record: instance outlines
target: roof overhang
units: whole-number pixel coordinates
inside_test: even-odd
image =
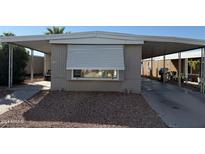
[[[143,59],[148,58],[160,56],[165,55],[172,54],[180,52],[193,50],[196,49],[203,48],[205,45],[197,44],[186,43],[164,42],[156,42],[146,41],[142,48],[142,57]]]
[[[14,44],[29,48],[46,53],[51,53],[51,44],[135,44],[142,45],[142,59],[147,58],[159,56],[166,54],[170,54],[179,52],[184,51],[205,47],[205,40],[191,39],[187,38],[183,38],[159,36],[145,36],[139,35],[127,34],[108,32],[100,32],[82,32],[76,33],[58,34],[46,35],[24,36],[20,36],[2,37],[0,42],[5,42]]]

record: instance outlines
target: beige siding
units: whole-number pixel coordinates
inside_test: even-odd
[[[125,50],[124,48],[125,56],[125,71],[124,84],[124,88],[135,92],[138,93],[141,91],[141,54],[142,48],[141,46],[131,45],[125,45]]]
[[[44,57],[42,57],[34,56],[33,59],[33,66],[34,74],[43,74],[44,70]],[[31,74],[31,56],[29,56],[29,60],[25,69],[26,73],[27,74]]]
[[[66,81],[67,83],[66,74],[66,68],[67,50],[67,46],[65,45],[52,45],[51,54],[51,84],[51,89],[58,90],[67,89],[67,88]]]
[[[79,91],[125,91],[126,89],[135,92],[139,93],[141,88],[140,74],[141,56],[141,46],[135,46],[125,45],[124,48],[125,71],[120,71],[120,80],[118,81],[90,81],[82,80],[78,81],[74,80],[71,80],[71,72],[70,70],[66,70],[67,50],[67,46],[65,45],[54,45],[52,46],[51,57],[52,78],[51,79],[52,83],[51,88],[54,90],[58,90]]]

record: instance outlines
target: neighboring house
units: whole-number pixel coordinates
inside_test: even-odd
[[[201,69],[200,63],[201,59],[202,58],[198,56],[186,55],[188,56],[183,56],[181,60],[181,73],[185,76],[187,76],[187,80],[193,81],[194,82],[198,82],[198,78],[200,77]],[[150,60],[152,59],[147,59],[142,61],[142,68],[141,75],[149,77],[150,76],[157,78],[160,78],[159,71],[162,67],[163,69],[163,60],[159,59],[153,59],[153,61]],[[179,59],[175,58],[170,58],[165,60],[165,68],[167,68],[169,72],[176,72],[178,75],[179,69]],[[193,61],[195,62],[195,66],[192,66],[191,63]],[[151,66],[152,65],[154,66]]]
[[[33,59],[33,71],[34,75],[43,75],[44,73],[44,66],[45,68],[44,63],[44,57],[40,56],[34,56]],[[26,73],[26,75],[30,75],[31,73],[31,56],[29,56],[29,61],[28,59],[27,65],[25,69]]]
[[[142,64],[143,64],[141,75],[146,76],[150,76],[158,78],[160,77],[159,72],[160,69],[163,68],[163,60],[153,60],[151,63],[151,60],[143,60]],[[166,61],[165,59],[165,68],[168,68],[168,71],[176,71],[177,73],[178,61],[174,60],[167,59]],[[182,63],[183,65],[183,61],[182,59]],[[154,66],[151,66],[152,65]]]
[[[179,51],[183,51],[205,47],[205,41],[203,40],[190,39],[170,37],[148,36],[144,36],[107,32],[79,32],[81,33],[58,34],[50,35],[28,36],[23,36],[5,37],[1,38],[2,42],[12,43],[39,51],[40,51],[46,54],[45,59],[44,72],[51,70],[51,89],[54,90],[83,91],[121,91],[119,92],[129,91],[137,93],[141,93],[141,60],[147,58],[163,55],[166,50],[166,54],[176,53]]]

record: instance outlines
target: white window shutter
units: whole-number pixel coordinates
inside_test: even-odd
[[[67,69],[80,69],[107,70],[124,70],[124,62],[123,45],[68,45],[67,52]]]

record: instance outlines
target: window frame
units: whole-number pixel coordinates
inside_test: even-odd
[[[71,72],[71,80],[94,80],[109,81],[119,81],[119,73],[120,75],[119,70],[116,70],[117,76],[117,78],[112,78],[114,79],[110,78],[93,78],[79,77],[74,77],[74,70],[75,70],[77,69],[72,69]],[[83,70],[82,68],[81,70]]]

